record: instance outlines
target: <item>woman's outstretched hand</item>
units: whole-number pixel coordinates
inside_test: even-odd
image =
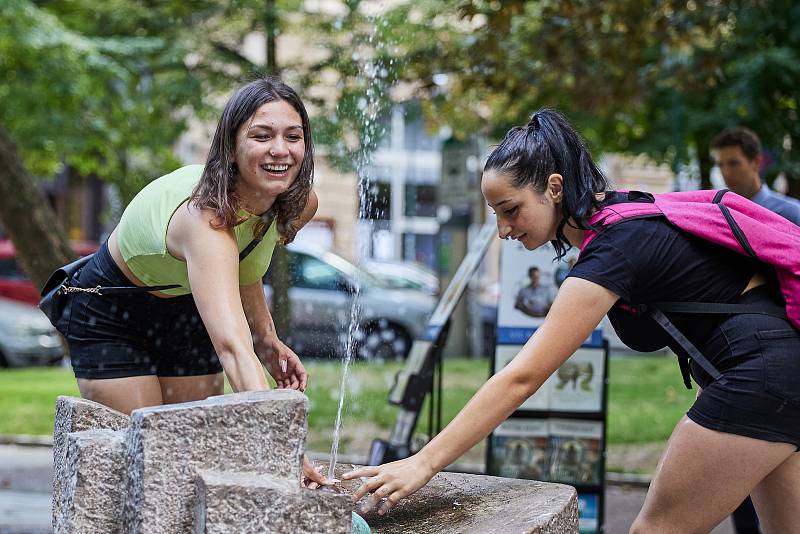
[[[436,473],[418,454],[405,459],[377,466],[369,466],[360,468],[342,475],[342,479],[347,480],[361,478],[363,482],[351,499],[356,502],[366,495],[372,495],[361,509],[366,512],[379,506],[378,513],[382,515],[389,511],[399,500],[412,494],[424,486]]]
[[[294,389],[304,391],[307,385],[307,373],[298,356],[288,347],[276,337],[272,336],[257,340],[254,347],[259,359],[263,362],[271,376],[275,379],[278,388]]]

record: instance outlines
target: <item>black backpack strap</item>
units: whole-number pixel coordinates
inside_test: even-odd
[[[648,307],[648,313],[686,352],[692,360],[702,367],[702,369],[712,377],[714,381],[724,384],[725,380],[721,373],[716,369],[694,345],[689,339],[684,336],[666,316],[660,309],[653,307]],[[691,389],[688,362],[682,361],[679,356],[679,361],[684,381],[687,389]]]
[[[258,245],[262,240],[266,232],[262,232],[259,236],[255,237],[239,254],[239,262],[241,263]]]
[[[745,252],[751,257],[755,259],[758,259],[754,251],[749,243],[740,226],[736,222],[727,206],[722,203],[722,197],[730,191],[727,189],[722,189],[716,193],[713,199],[713,203],[717,204],[737,241]]]
[[[693,344],[682,334],[666,316],[663,312],[698,314],[719,314],[723,315],[740,314],[756,314],[767,315],[783,319],[788,319],[785,309],[776,305],[766,304],[749,305],[744,304],[696,302],[657,302],[647,305],[640,305],[636,306],[637,311],[649,314],[686,352],[695,361],[710,375],[717,381],[722,376]],[[685,357],[678,356],[684,383],[691,390],[688,361]]]
[[[731,314],[756,314],[767,315],[783,319],[788,319],[785,308],[776,305],[766,304],[759,304],[753,305],[729,303],[689,302],[654,302],[649,305],[656,308],[664,312],[677,313],[730,315]]]

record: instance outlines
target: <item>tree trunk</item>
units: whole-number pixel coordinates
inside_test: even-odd
[[[711,170],[714,164],[710,154],[710,147],[706,136],[699,136],[700,138],[697,142],[697,155],[699,163],[700,181],[700,189],[711,189],[712,186],[710,176]]]
[[[32,280],[35,286],[41,288],[54,270],[74,258],[74,254],[70,249],[67,238],[45,196],[25,169],[20,155],[14,143],[6,131],[0,125],[0,222],[4,227],[14,245],[19,263]]]

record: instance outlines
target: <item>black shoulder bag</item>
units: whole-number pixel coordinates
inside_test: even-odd
[[[180,287],[179,284],[152,286],[128,286],[106,287],[99,286],[87,288],[72,285],[73,281],[80,271],[90,260],[94,254],[90,254],[61,267],[52,273],[40,292],[41,299],[38,305],[56,329],[63,333],[63,318],[71,295],[77,293],[91,293],[99,295],[106,295],[158,291]],[[239,262],[243,261],[262,240],[265,232],[262,232],[260,236],[255,237],[239,255]]]

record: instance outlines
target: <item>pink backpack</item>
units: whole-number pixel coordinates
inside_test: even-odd
[[[752,257],[773,267],[785,304],[786,309],[740,304],[671,302],[657,302],[640,305],[637,311],[649,314],[677,341],[698,364],[716,380],[722,380],[721,375],[677,328],[664,316],[663,312],[713,314],[758,313],[787,318],[795,328],[800,330],[800,228],[788,220],[728,190],[701,190],[654,195],[636,191],[616,191],[605,206],[590,218],[590,225],[606,227],[622,220],[663,216],[673,225],[690,234],[710,242]],[[686,386],[691,387],[688,377],[688,362],[680,360]],[[581,251],[598,234],[591,230],[586,232]]]

